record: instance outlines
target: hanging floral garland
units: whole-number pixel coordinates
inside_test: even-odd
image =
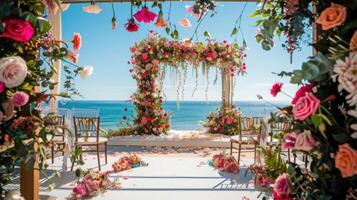
[[[233,77],[237,74],[244,74],[246,70],[243,59],[245,57],[244,50],[236,44],[229,44],[225,41],[221,43],[210,39],[207,43],[199,42],[192,43],[189,39],[181,42],[177,41],[170,41],[154,32],[151,32],[146,39],[134,45],[130,50],[133,54],[131,63],[134,67],[130,71],[133,77],[137,82],[138,90],[131,97],[136,109],[135,125],[137,134],[153,134],[157,135],[162,133],[166,133],[170,127],[169,122],[169,114],[165,113],[162,106],[163,100],[162,95],[162,80],[167,67],[172,67],[177,73],[186,72],[187,66],[191,66],[196,70],[201,66],[205,74],[208,74],[209,68],[214,67],[223,70],[228,73]],[[180,88],[183,88],[184,80],[181,80]]]

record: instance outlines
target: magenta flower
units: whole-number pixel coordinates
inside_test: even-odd
[[[289,149],[293,149],[295,146],[296,137],[296,133],[294,132],[290,133],[286,133],[283,137],[282,148],[284,150]]]
[[[76,196],[80,198],[88,195],[88,190],[85,184],[83,183],[78,184],[75,188],[74,186],[73,191],[76,195]]]
[[[127,31],[130,32],[137,32],[139,30],[139,26],[136,24],[134,19],[132,17],[125,25]]]
[[[0,81],[0,95],[5,89],[5,84],[4,83]]]
[[[145,5],[141,10],[134,14],[135,19],[139,21],[140,22],[149,23],[153,21],[154,21],[157,16],[157,14],[153,12],[149,11],[149,10]]]
[[[29,100],[29,95],[26,93],[21,91],[17,91],[12,97],[12,99],[11,97],[13,103],[15,107],[20,107],[26,105]]]

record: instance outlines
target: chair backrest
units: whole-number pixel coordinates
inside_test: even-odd
[[[285,131],[290,129],[290,123],[288,122],[274,122],[276,123],[272,123],[271,129],[273,130],[271,131]]]
[[[76,142],[81,137],[95,137],[97,142],[99,141],[100,119],[99,117],[73,117],[75,134]]]
[[[242,135],[258,135],[258,137],[261,133],[262,128],[262,124],[263,118],[261,117],[240,117],[239,120],[240,127],[239,128],[239,134],[241,139]]]
[[[275,133],[279,133],[280,132],[289,130],[291,128],[291,124],[289,122],[285,121],[286,122],[274,122],[271,124],[271,128],[270,135],[271,133],[270,139],[272,143],[273,140],[273,136]]]

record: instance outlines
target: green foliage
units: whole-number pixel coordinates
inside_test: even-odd
[[[281,154],[280,145],[273,147],[260,147],[259,150],[261,153],[264,159],[264,166],[268,169],[270,177],[274,178],[275,179],[281,174],[287,172],[287,164],[284,159],[281,158]]]

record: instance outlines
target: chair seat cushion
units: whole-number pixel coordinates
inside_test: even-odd
[[[99,137],[98,142],[97,143],[97,138],[95,137],[90,137],[86,138],[84,137],[80,137],[79,139],[78,137],[78,141],[77,144],[80,145],[91,144],[95,144],[104,143],[108,141],[108,139],[103,137]]]

